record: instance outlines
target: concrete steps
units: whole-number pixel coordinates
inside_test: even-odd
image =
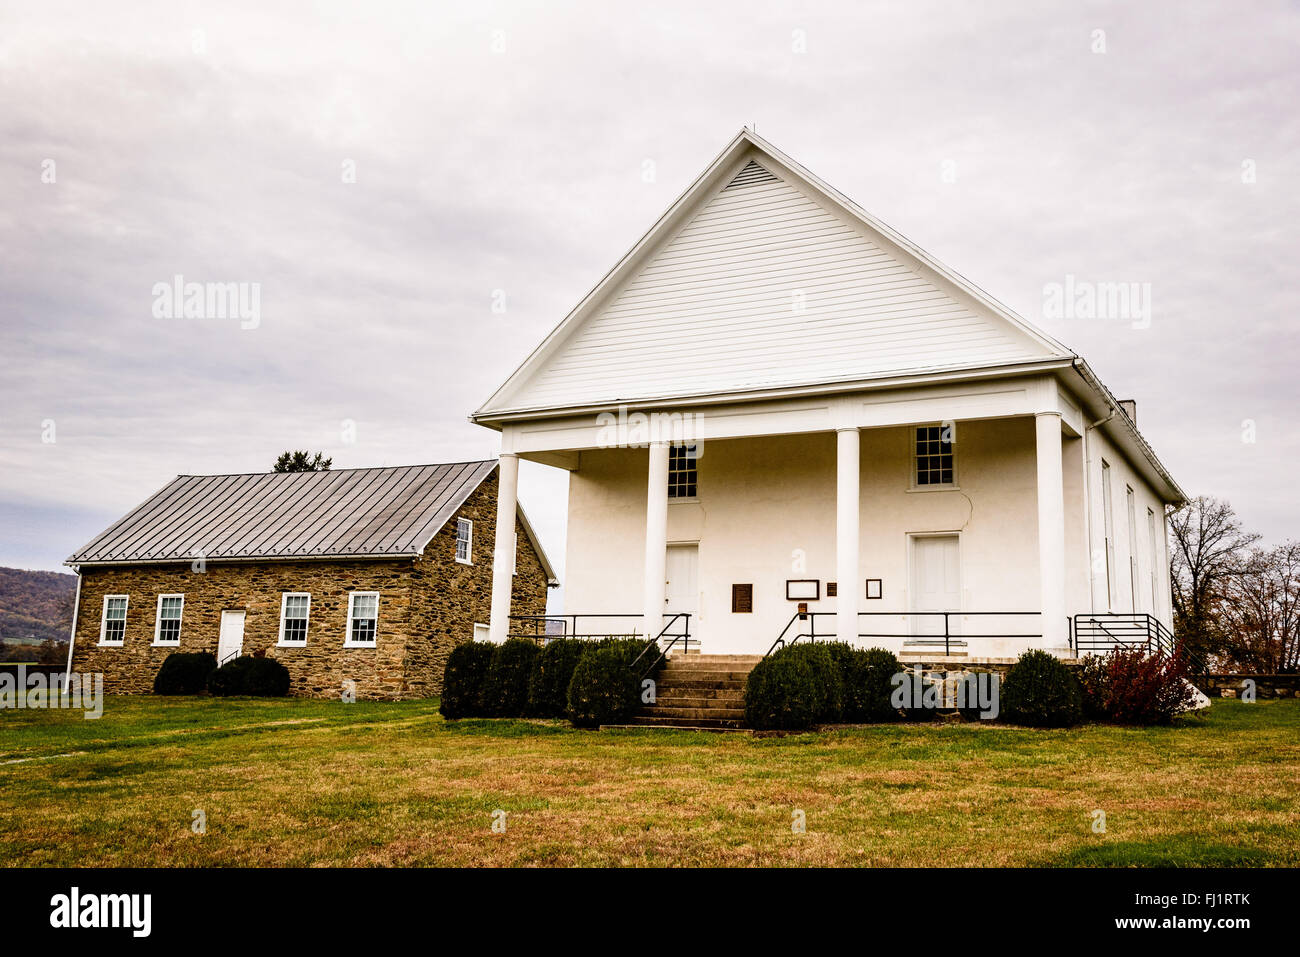
[[[754,655],[693,655],[671,657],[656,676],[656,703],[643,707],[634,718],[631,726],[707,730],[744,730],[743,690],[748,673],[762,657]]]

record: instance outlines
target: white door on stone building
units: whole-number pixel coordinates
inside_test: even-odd
[[[242,646],[244,633],[245,611],[241,610],[223,610],[221,614],[217,660],[221,663],[232,657],[238,657],[242,652]]]

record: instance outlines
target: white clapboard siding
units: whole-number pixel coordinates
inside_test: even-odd
[[[504,402],[513,408],[540,408],[817,383],[958,366],[975,366],[1042,357],[1043,348],[1002,318],[955,300],[925,274],[913,270],[860,222],[819,205],[797,187],[752,162],[700,209],[601,309],[587,318]]]

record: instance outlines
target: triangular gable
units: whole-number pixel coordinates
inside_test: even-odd
[[[1071,352],[992,300],[745,129],[589,296],[567,317],[477,414],[478,419],[516,410],[555,409],[860,380],[907,373],[1010,364],[1070,356]]]

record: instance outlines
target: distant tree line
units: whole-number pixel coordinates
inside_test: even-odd
[[[1245,531],[1228,501],[1200,495],[1169,515],[1173,616],[1176,635],[1193,655],[1204,656],[1217,670],[1257,673],[1293,673],[1300,670],[1300,542],[1286,541],[1269,549],[1258,545],[1260,535]]]

